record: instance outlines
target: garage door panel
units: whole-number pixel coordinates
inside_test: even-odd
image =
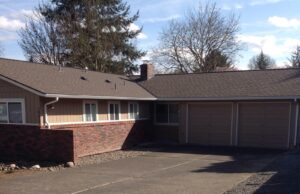
[[[290,107],[290,103],[240,103],[239,106],[239,112],[238,119],[239,117],[238,130],[238,145],[248,147],[258,147],[279,148],[283,148],[287,147],[288,141],[288,136],[290,117],[289,119]]]
[[[189,111],[189,143],[195,144],[208,145],[230,145],[231,123],[232,105],[228,103],[224,104],[218,103],[220,104],[194,104],[190,106]]]

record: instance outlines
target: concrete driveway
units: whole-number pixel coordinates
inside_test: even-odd
[[[43,172],[11,175],[0,178],[0,193],[59,193],[126,193],[130,194],[143,193],[222,193],[230,189],[267,165],[279,154],[275,152],[224,149],[220,148],[182,147],[171,147],[133,158],[127,158],[95,165],[91,165],[64,170],[56,172]]]

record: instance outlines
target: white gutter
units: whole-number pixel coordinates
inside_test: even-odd
[[[170,97],[157,98],[157,101],[223,101],[242,100],[294,100],[295,98],[299,98],[300,96],[263,96],[265,97],[257,96],[254,96],[250,97],[207,97],[209,98],[202,97],[188,98],[190,97],[182,98],[168,98]]]
[[[48,120],[47,107],[47,106],[55,103],[59,101],[59,97],[56,97],[55,100],[45,103],[44,108],[44,115],[45,125],[49,130],[51,127],[51,126]]]
[[[296,107],[295,122],[295,127],[294,142],[294,146],[297,146],[297,142],[298,130],[298,126],[299,112],[299,102],[298,104],[297,99],[295,99],[296,104],[297,102]]]
[[[154,101],[158,99],[154,97],[143,98],[135,97],[125,97],[107,96],[100,96],[82,95],[73,95],[55,94],[44,94],[43,97],[53,98],[56,97],[62,98],[75,99],[89,99],[106,100],[132,100],[149,101]]]

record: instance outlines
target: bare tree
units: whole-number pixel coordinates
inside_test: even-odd
[[[204,5],[200,4],[198,9],[193,10],[188,13],[186,17],[181,20],[174,20],[170,22],[167,28],[163,30],[160,36],[160,46],[153,51],[153,59],[159,66],[163,66],[166,72],[179,72],[183,73],[198,72],[204,72],[215,71],[220,64],[217,58],[212,60],[211,56],[218,53],[219,59],[223,60],[225,57],[228,62],[227,64],[221,64],[221,66],[227,65],[230,67],[237,53],[241,48],[236,36],[239,31],[239,19],[236,15],[232,14],[226,16],[222,15],[220,8],[217,7],[216,3],[208,3]]]
[[[291,67],[298,68],[300,67],[300,47],[299,45],[295,48],[297,49],[293,52],[291,54],[290,58],[288,59],[290,64],[287,66]]]
[[[64,40],[59,34],[59,32],[55,23],[51,21],[48,21],[37,11],[33,17],[28,17],[25,28],[23,28],[18,32],[21,39],[19,44],[23,50],[25,55],[30,61],[34,62],[50,64],[63,66],[63,54],[65,50],[64,44]]]
[[[263,53],[263,51],[261,51],[260,54],[257,55],[252,57],[249,62],[249,69],[254,70],[260,70],[271,69],[276,67],[276,63],[274,59],[273,59],[269,56]]]

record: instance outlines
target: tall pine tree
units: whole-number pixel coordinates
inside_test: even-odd
[[[295,48],[297,49],[293,52],[292,53],[289,59],[288,59],[290,63],[290,66],[294,68],[300,68],[300,47],[299,45]]]
[[[137,49],[134,43],[134,41],[142,30],[133,30],[129,28],[140,17],[138,12],[132,16],[130,14],[130,7],[127,3],[123,3],[122,0],[51,0],[49,4],[44,4],[39,7],[38,10],[47,22],[54,22],[59,30],[59,36],[63,37],[64,41],[63,62],[65,66],[79,67],[83,68],[87,67],[92,70],[109,73],[130,74],[138,69],[133,62],[146,54]]]
[[[249,69],[254,70],[260,70],[271,69],[275,67],[276,67],[276,63],[274,59],[273,59],[269,56],[263,53],[263,51],[261,51],[260,54],[257,55],[252,57],[250,60],[249,65]]]

